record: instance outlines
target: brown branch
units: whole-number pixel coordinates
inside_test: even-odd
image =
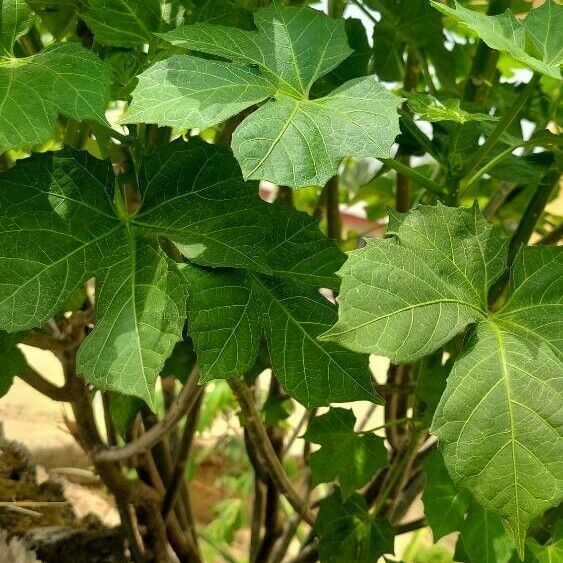
[[[195,372],[184,386],[176,401],[171,407],[164,418],[143,434],[136,440],[118,448],[108,448],[100,449],[93,454],[93,458],[95,462],[105,462],[123,460],[134,456],[146,451],[154,446],[171,432],[186,413],[192,409],[194,404],[198,401],[204,392],[204,388],[199,386],[197,382],[197,376]]]
[[[312,526],[314,525],[314,517],[309,510],[306,504],[294,488],[286,474],[281,463],[274,450],[253,399],[251,391],[243,380],[229,380],[229,384],[238,401],[245,419],[245,426],[249,432],[249,436],[253,443],[264,467],[265,467],[280,493],[284,495],[297,513],[301,515],[306,522]]]
[[[70,386],[66,384],[60,387],[52,383],[46,379],[40,374],[32,368],[28,366],[27,370],[18,376],[21,379],[37,391],[55,401],[69,402],[73,399]]]
[[[185,424],[177,455],[175,464],[166,493],[164,498],[161,512],[165,521],[166,521],[171,510],[175,504],[184,482],[185,470],[193,441],[194,435],[196,429],[203,397],[203,392],[193,404],[193,408],[187,412]],[[190,527],[196,529],[192,520]],[[190,520],[190,514],[188,510],[188,520]]]

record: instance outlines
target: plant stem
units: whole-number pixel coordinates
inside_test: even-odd
[[[163,419],[136,440],[118,448],[105,448],[95,452],[93,457],[96,462],[103,462],[123,460],[139,454],[151,448],[165,437],[173,429],[183,416],[192,411],[193,407],[198,402],[200,395],[204,392],[204,388],[198,385],[197,380],[197,375],[194,373],[185,385],[174,404]]]
[[[273,448],[254,401],[250,390],[244,380],[232,379],[228,381],[238,401],[245,419],[245,426],[254,445],[263,465],[267,470],[278,489],[287,499],[296,512],[300,514],[307,523],[313,526],[314,522],[314,517],[310,512],[306,504],[295,490],[284,470],[282,465]]]
[[[517,118],[540,81],[541,76],[537,72],[522,90],[512,107],[506,111],[484,143],[476,152],[463,173],[465,177],[471,177],[476,169],[486,157],[502,136]]]
[[[435,182],[408,166],[406,166],[401,162],[396,159],[381,159],[386,166],[393,169],[403,175],[408,177],[416,183],[439,197],[443,197],[444,193],[440,187]]]
[[[560,174],[558,170],[551,171],[543,178],[529,202],[523,214],[520,222],[510,241],[507,262],[507,268],[502,276],[492,287],[489,293],[489,302],[491,309],[495,310],[498,306],[507,284],[509,276],[509,271],[516,256],[521,246],[527,244],[534,231],[537,222],[544,210],[555,187],[559,184]]]
[[[52,383],[46,379],[40,374],[32,368],[28,366],[25,372],[17,376],[37,391],[52,400],[63,402],[70,402],[72,399],[72,395],[70,386],[66,384],[60,387]]]
[[[339,179],[337,174],[328,181],[323,190],[325,193],[326,213],[327,225],[327,233],[328,237],[336,241],[337,243],[341,241],[341,231],[342,227],[341,222],[341,217],[339,207]]]
[[[490,48],[481,40],[479,40],[473,60],[472,66],[468,80],[465,85],[464,100],[473,101],[479,104],[483,104],[486,100],[494,79],[498,60],[500,55],[499,51]],[[500,14],[510,7],[512,0],[490,0],[487,11],[487,15],[491,16]]]
[[[563,223],[561,223],[536,243],[538,245],[550,245],[557,244],[563,237]]]
[[[538,220],[545,208],[555,187],[559,184],[560,172],[554,169],[543,178],[529,202],[518,226],[510,242],[507,262],[509,267],[511,266],[517,253],[522,245],[527,244],[533,233]]]

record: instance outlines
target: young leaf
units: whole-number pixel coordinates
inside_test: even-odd
[[[483,563],[508,563],[514,554],[514,545],[505,530],[501,519],[497,516],[479,506],[477,503],[473,502],[470,507],[467,516],[460,529],[461,533],[459,540],[466,556],[461,559],[456,556],[455,560],[465,560]],[[455,551],[458,553],[458,546]]]
[[[17,344],[20,339],[20,334],[10,334],[0,330],[0,398],[8,392],[13,382],[14,377],[23,373],[27,369],[27,364],[22,352],[18,349]]]
[[[447,534],[459,530],[464,521],[465,514],[470,502],[471,498],[468,492],[455,486],[448,473],[439,450],[435,450],[423,457],[423,465],[426,475],[426,485],[422,497],[425,515],[432,530],[434,543]]]
[[[385,554],[394,554],[394,532],[392,527],[386,520],[372,516],[363,497],[355,492],[345,503],[342,499],[340,490],[336,489],[334,493],[319,502],[319,511],[315,524],[315,528],[319,536],[319,548],[320,560],[327,563],[372,563]]]
[[[420,118],[431,122],[442,121],[452,121],[463,124],[469,121],[495,121],[499,119],[484,113],[471,113],[461,109],[459,99],[446,99],[442,101],[427,93],[414,92],[406,94],[409,107],[414,112],[420,115]]]
[[[561,32],[553,31],[563,29],[563,8],[553,0],[548,0],[538,8],[531,10],[523,21],[518,20],[510,10],[500,15],[489,16],[481,14],[463,7],[459,2],[455,1],[455,9],[438,2],[431,2],[436,9],[453,18],[478,35],[489,47],[508,54],[515,59],[528,66],[535,71],[557,79],[561,77],[560,66],[563,62],[563,40]]]
[[[311,454],[310,465],[313,478],[315,484],[326,483],[338,479],[342,493],[342,498],[345,502],[355,491],[368,483],[377,470],[388,464],[387,453],[382,438],[372,433],[357,434],[354,429],[356,418],[352,410],[339,408],[331,408],[326,414],[313,418],[304,436],[306,440],[320,445],[321,449]]]
[[[466,326],[485,317],[487,309],[487,290],[501,273],[504,265],[506,246],[482,217],[478,209],[455,209],[439,205],[438,207],[420,206],[407,215],[391,215],[389,227],[390,238],[370,240],[366,248],[352,252],[339,274],[343,279],[339,300],[340,306],[338,323],[323,335],[323,339],[338,342],[355,351],[373,353],[388,356],[394,362],[412,361],[430,353],[459,333]]]
[[[211,61],[186,55],[162,61],[139,76],[139,84],[133,93],[133,101],[125,118],[125,122],[149,122],[181,128],[212,126],[261,101],[268,100],[265,105],[244,120],[233,135],[233,150],[240,163],[245,178],[267,179],[279,184],[295,187],[322,185],[334,175],[341,160],[347,156],[388,157],[390,148],[399,131],[397,108],[401,101],[370,77],[351,80],[325,97],[313,100],[309,95],[313,83],[336,67],[350,55],[343,21],[330,19],[322,13],[307,7],[284,7],[277,2],[258,11],[254,15],[257,32],[204,23],[184,26],[161,36],[173,44],[187,49],[221,57],[233,62]]]
[[[454,480],[460,485],[469,488],[480,504],[504,518],[508,529],[522,554],[526,528],[534,517],[563,498],[562,475],[563,422],[559,415],[563,394],[561,335],[562,292],[559,282],[563,273],[563,256],[559,248],[524,248],[517,258],[512,275],[511,296],[503,309],[489,320],[481,322],[469,335],[448,379],[447,387],[436,412],[432,429],[437,434],[446,464]]]

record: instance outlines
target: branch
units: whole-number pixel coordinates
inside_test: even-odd
[[[185,414],[193,409],[195,404],[199,401],[204,391],[204,387],[200,387],[197,382],[197,375],[195,372],[185,385],[177,399],[163,419],[136,440],[118,448],[110,448],[100,449],[93,454],[93,458],[96,463],[123,460],[138,455],[153,447],[172,431]]]
[[[539,245],[544,245],[557,244],[563,237],[563,223],[562,223],[556,227],[542,238],[535,244]]]
[[[520,114],[523,108],[539,83],[541,75],[536,72],[529,83],[525,85],[513,105],[506,111],[484,143],[479,148],[474,155],[464,172],[465,178],[473,176],[473,173],[489,153],[499,140]]]
[[[203,397],[203,393],[201,393],[193,404],[193,408],[188,411],[183,433],[177,455],[176,461],[164,499],[161,511],[164,520],[166,520],[180,493],[184,481],[186,465],[193,441],[194,434],[197,426],[199,412]]]
[[[243,380],[229,380],[229,384],[236,396],[244,416],[246,428],[258,454],[262,459],[263,464],[277,488],[283,494],[294,509],[309,525],[313,526],[315,520],[303,500],[295,490],[284,470],[273,448],[253,399],[251,391]]]
[[[419,185],[438,196],[439,197],[443,197],[444,193],[440,187],[435,182],[418,172],[414,169],[407,166],[395,159],[381,159],[386,166],[409,178]]]
[[[32,368],[28,366],[27,371],[17,376],[37,391],[55,401],[68,402],[72,401],[73,398],[70,387],[68,383],[61,387],[57,386],[46,379],[40,374]]]

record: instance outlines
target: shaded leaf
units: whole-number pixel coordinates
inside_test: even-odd
[[[188,332],[192,337],[198,356],[201,382],[206,382],[213,379],[235,377],[243,374],[253,366],[256,360],[261,339],[260,314],[254,290],[245,272],[241,270],[206,270],[185,264],[182,271],[189,286],[188,313]]]
[[[318,335],[330,327],[336,318],[336,308],[317,291],[289,282],[252,275],[252,281],[260,297],[263,310],[262,320],[274,373],[288,393],[308,408],[339,402],[366,400],[382,404],[382,399],[375,391],[368,365],[368,358],[345,350],[332,343],[318,342]]]
[[[0,398],[4,396],[9,390],[13,382],[14,377],[23,373],[27,368],[27,363],[22,353],[17,346],[21,338],[21,334],[10,334],[0,330]]]
[[[374,28],[374,51],[373,66],[375,71],[381,80],[402,82],[404,78],[404,54],[408,43],[416,48],[419,54],[423,52],[430,57],[436,69],[440,81],[450,87],[455,87],[454,61],[453,56],[444,46],[444,36],[441,16],[431,8],[429,0],[367,0],[367,4],[381,14],[381,18]]]
[[[148,43],[153,39],[153,33],[160,30],[162,18],[161,8],[164,3],[160,0],[87,0],[87,10],[80,14],[94,34],[96,41],[105,45],[131,47]]]
[[[355,492],[345,503],[342,499],[340,490],[336,489],[334,493],[319,502],[319,511],[315,524],[315,528],[319,536],[319,548],[320,560],[327,563],[349,563],[353,561],[360,563],[372,563],[384,554],[394,554],[394,534],[393,527],[385,520],[370,515],[365,499]]]
[[[368,483],[373,477],[377,470],[388,464],[387,452],[382,438],[372,433],[355,433],[356,418],[352,410],[339,408],[332,408],[325,414],[312,418],[304,438],[313,443],[319,444],[321,448],[310,455],[310,466],[313,478],[315,484],[331,482],[338,479],[344,502],[356,491]]]
[[[157,237],[165,235],[178,243],[191,259],[215,266],[255,265],[258,270],[269,270],[253,259],[260,253],[265,264],[264,249],[259,244],[266,228],[258,226],[269,206],[243,184],[236,162],[227,150],[202,143],[177,141],[148,158],[139,172],[143,198],[141,209],[136,215],[123,217],[115,212],[112,202],[115,179],[110,163],[96,160],[84,153],[67,151],[33,156],[0,176],[0,229],[3,234],[0,246],[0,312],[2,328],[13,331],[41,325],[58,312],[74,291],[90,277],[96,277],[96,327],[78,350],[78,369],[83,377],[98,388],[136,395],[153,407],[154,383],[166,359],[181,336],[185,318],[186,284],[177,267],[158,246]],[[39,235],[43,244],[35,244]],[[243,240],[247,240],[246,254]]]
[[[426,484],[422,497],[424,505],[424,512],[433,533],[433,539],[435,543],[442,537],[452,532],[459,530],[464,521],[465,514],[470,502],[471,498],[468,492],[455,486],[448,473],[439,450],[433,450],[423,458],[423,465],[426,475]]]
[[[3,0],[0,4],[0,56],[9,56],[13,55],[13,47],[17,39],[26,33],[33,24],[36,18],[27,5],[23,0]]]
[[[462,544],[465,555],[463,560],[482,563],[510,563],[515,552],[513,543],[505,530],[501,519],[497,516],[479,506],[476,502],[472,502],[465,521],[462,526],[459,542]],[[456,555],[459,550],[456,546]],[[456,556],[455,561],[460,559]]]

